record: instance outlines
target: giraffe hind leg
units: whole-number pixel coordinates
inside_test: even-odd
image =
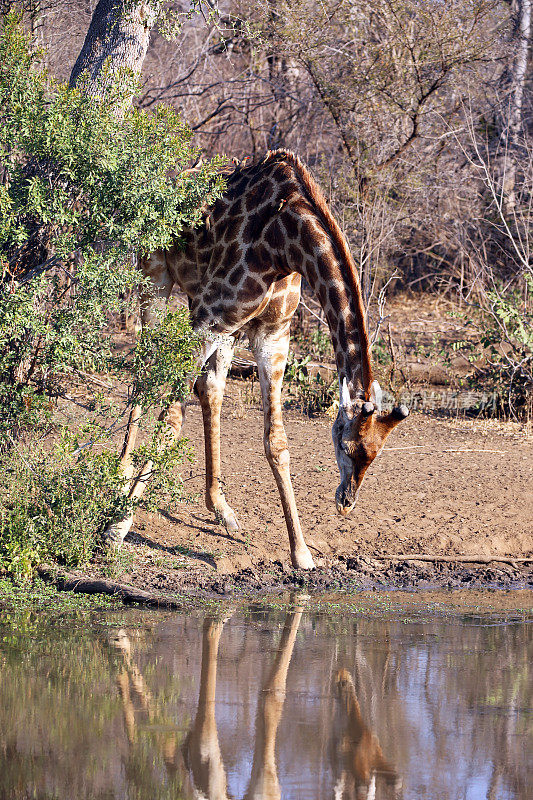
[[[204,433],[206,471],[206,489],[205,496],[207,508],[215,513],[229,532],[236,532],[239,528],[235,513],[226,501],[222,488],[220,457],[220,424],[221,410],[227,375],[233,355],[233,346],[229,343],[222,343],[208,360],[204,369],[196,382],[195,389],[198,395],[202,409]]]
[[[164,312],[174,284],[174,280],[167,269],[164,251],[158,251],[152,255],[141,260],[140,265],[144,274],[149,275],[152,281],[151,285],[140,293],[140,304],[142,328],[153,328],[157,323],[159,314]],[[121,466],[124,477],[123,492],[131,498],[136,496],[135,491],[136,487],[134,479],[135,469],[132,458],[138,436],[142,414],[142,408],[141,404],[135,404],[131,410],[121,455]],[[119,548],[133,523],[134,517],[133,513],[129,513],[125,517],[111,522],[104,531],[103,538],[105,545],[110,548]],[[173,408],[173,416],[180,415],[180,426],[181,428],[181,404],[179,410]],[[146,473],[143,467],[142,475]]]

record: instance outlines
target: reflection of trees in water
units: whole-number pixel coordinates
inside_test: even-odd
[[[31,797],[46,799],[100,797],[159,798],[178,798],[181,786],[178,781],[165,792],[161,785],[161,776],[154,769],[153,735],[149,730],[130,746],[125,735],[129,730],[122,725],[125,706],[117,687],[124,678],[124,656],[108,646],[106,634],[88,624],[85,619],[52,621],[48,624],[30,618],[26,628],[17,617],[16,627],[10,629],[0,628],[0,799],[16,800]],[[177,676],[169,676],[171,682],[159,680],[155,700],[158,707],[166,707],[179,683]],[[152,642],[151,630],[144,628],[136,637],[135,648],[148,650]],[[130,701],[138,717],[140,692],[134,691],[135,675],[130,690]]]
[[[129,747],[124,763],[129,793],[133,788],[136,797],[174,798],[181,797],[188,784],[179,756],[179,748],[184,735],[169,715],[164,697],[152,693],[133,656],[132,640],[123,628],[109,632],[106,638],[109,649],[119,655],[117,681]],[[161,756],[166,769],[166,780],[162,780],[160,765],[153,754]]]
[[[253,761],[239,796],[268,799],[280,797],[279,779],[308,780],[309,797],[333,798],[334,785],[349,766],[344,755],[384,754],[390,762],[390,784],[378,777],[375,783],[376,800],[394,797],[393,763],[412,790],[423,775],[427,796],[455,796],[459,780],[469,780],[468,767],[492,771],[491,800],[507,792],[518,800],[528,799],[528,766],[523,747],[527,715],[518,713],[530,703],[532,641],[529,625],[502,626],[460,625],[444,621],[410,625],[344,616],[330,618],[293,611],[237,616],[226,626],[214,618],[205,620],[200,641],[197,617],[139,615],[140,627],[134,630],[135,616],[121,615],[128,625],[93,629],[86,624],[42,626],[35,622],[30,630],[5,629],[0,655],[0,796],[17,800],[29,796],[64,798],[97,796],[139,798],[226,798],[227,775]],[[350,725],[339,717],[338,675],[343,673],[360,715],[360,734],[342,739]],[[359,787],[367,793],[372,787],[372,768]],[[245,742],[254,733],[253,760]],[[369,745],[365,751],[356,748],[365,740]],[[195,676],[201,671],[199,695]],[[214,715],[215,689],[218,705]]]
[[[459,633],[453,640],[438,633],[435,643],[426,649],[424,665],[414,649],[407,651],[405,668],[399,687],[401,694],[407,690],[406,676],[416,660],[419,669],[424,669],[424,702],[431,721],[430,727],[436,757],[443,762],[453,743],[464,753],[471,753],[469,777],[473,776],[476,761],[485,753],[490,754],[489,800],[497,800],[502,794],[525,798],[530,797],[532,781],[531,764],[524,756],[524,738],[531,712],[533,641],[531,625],[525,624],[510,626],[485,621],[468,627],[468,636]],[[436,683],[440,688],[438,695],[432,690]],[[421,626],[419,636],[425,635]]]
[[[82,797],[85,780],[97,786],[115,758],[109,748],[112,740],[108,733],[119,706],[113,687],[107,658],[96,639],[81,626],[67,627],[61,624],[41,626],[29,616],[24,619],[17,618],[14,626],[0,629],[0,798],[14,798],[32,796],[25,787],[39,786],[38,797],[65,796],[65,787]],[[99,702],[95,705],[92,695],[93,687],[98,687]],[[91,749],[87,748],[87,734],[91,730]]]

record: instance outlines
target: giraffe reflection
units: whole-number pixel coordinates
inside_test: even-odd
[[[205,800],[232,800],[227,790],[227,776],[221,752],[215,715],[215,703],[219,646],[226,619],[205,617],[203,625],[200,685],[196,715],[184,742],[180,729],[168,719],[154,701],[141,673],[132,657],[130,639],[122,629],[109,636],[108,642],[122,655],[123,667],[117,678],[128,739],[132,747],[136,740],[136,710],[147,716],[169,776],[178,778],[182,796]],[[386,797],[400,798],[401,783],[393,766],[385,759],[378,739],[363,719],[351,674],[343,668],[335,674],[336,722],[334,729],[339,733],[332,739],[331,756],[335,783],[334,800],[374,800],[376,789],[376,776],[384,778],[389,787]],[[279,646],[260,693],[255,724],[255,744],[250,779],[243,800],[280,800],[281,794],[276,761],[276,740],[285,700],[287,676],[302,615],[301,607],[296,606],[286,616]]]
[[[159,726],[162,730],[154,736],[162,753],[164,762],[169,775],[174,775],[179,771],[184,772],[179,757],[179,746],[178,731],[173,731],[174,725],[168,720],[164,719],[155,704],[143,676],[132,657],[130,638],[122,628],[108,635],[108,642],[123,658],[123,667],[117,677],[117,683],[122,703],[126,733],[130,746],[135,745],[137,728],[135,714],[137,704],[147,716],[150,722]],[[132,693],[137,703],[133,703]]]
[[[356,694],[352,676],[345,668],[336,672],[335,685],[337,704],[337,720],[342,733],[333,748],[333,760],[340,774],[335,786],[335,800],[374,800],[376,789],[376,777],[381,775],[392,788],[393,797],[399,798],[401,790],[401,781],[392,765],[385,759],[378,738],[364,721]]]
[[[218,647],[224,622],[206,619],[204,623],[200,691],[196,717],[184,747],[185,758],[198,797],[205,797],[209,800],[227,800],[226,775],[220,752],[215,715],[215,699]],[[245,794],[245,800],[279,800],[281,795],[277,772],[275,751],[277,730],[281,718],[284,702],[287,676],[296,637],[302,614],[301,610],[295,610],[286,617],[278,651],[261,693],[256,719],[255,744],[251,775],[248,788]]]
[[[254,754],[250,784],[244,800],[278,800],[280,793],[275,754],[276,737],[285,699],[287,675],[302,614],[301,610],[297,609],[286,617],[279,647],[271,670],[263,689],[257,711]]]
[[[219,644],[225,620],[208,617],[203,622],[200,688],[196,717],[180,751],[179,744],[179,733],[163,729],[174,727],[161,718],[142,675],[132,659],[130,641],[125,631],[120,630],[110,635],[108,641],[122,656],[124,667],[116,678],[122,702],[126,731],[131,746],[135,742],[136,732],[135,705],[140,706],[150,721],[164,730],[156,736],[169,774],[180,773],[183,787],[187,786],[195,798],[209,800],[230,800],[227,790],[227,779],[220,749],[215,713],[215,701]],[[297,609],[287,614],[279,646],[272,667],[262,688],[256,719],[255,746],[250,781],[243,800],[278,800],[281,796],[275,756],[276,736],[283,709],[287,676],[302,611]]]
[[[215,714],[215,700],[219,643],[225,620],[219,620],[207,617],[203,624],[202,653],[200,687],[196,717],[183,746],[183,752],[186,765],[190,773],[196,797],[204,797],[208,800],[224,800],[228,797],[226,786],[226,774],[220,750]]]

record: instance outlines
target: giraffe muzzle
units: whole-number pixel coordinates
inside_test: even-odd
[[[335,500],[337,512],[344,517],[348,516],[356,505],[359,490],[358,486],[353,492],[351,485],[346,486],[345,484],[341,483],[337,489],[335,495]]]

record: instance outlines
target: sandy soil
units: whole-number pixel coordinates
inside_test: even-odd
[[[415,413],[392,434],[382,455],[374,463],[366,476],[355,511],[345,520],[336,514],[333,498],[338,478],[330,436],[331,421],[325,416],[311,419],[291,410],[284,415],[290,444],[293,480],[304,533],[319,569],[310,588],[332,588],[343,584],[411,586],[420,585],[510,584],[533,585],[532,564],[436,565],[421,562],[398,564],[386,558],[396,554],[452,555],[519,558],[533,555],[533,439],[517,426],[489,421],[434,418]],[[234,380],[229,385],[223,413],[223,472],[227,499],[239,515],[241,531],[230,536],[203,504],[203,451],[200,408],[194,401],[188,409],[185,431],[197,453],[197,462],[184,471],[185,484],[192,502],[181,504],[172,514],[139,512],[133,529],[124,546],[114,578],[141,586],[175,591],[196,584],[229,592],[239,579],[255,588],[288,581],[290,571],[287,535],[276,486],[262,450],[262,409],[251,398],[249,384]]]
[[[196,451],[197,461],[182,473],[190,502],[181,504],[170,513],[139,513],[110,576],[115,580],[158,592],[251,592],[303,585],[316,591],[384,586],[411,589],[416,587],[533,586],[533,560],[525,564],[512,559],[533,557],[533,432],[526,427],[497,421],[438,416],[440,412],[414,413],[389,437],[385,450],[368,471],[354,513],[345,520],[337,515],[333,499],[338,477],[330,435],[331,421],[325,415],[311,419],[292,409],[285,412],[294,487],[304,534],[319,569],[303,577],[290,568],[288,540],[277,489],[264,455],[262,441],[263,420],[257,381],[233,379],[228,384],[223,410],[222,455],[226,497],[238,515],[241,527],[237,535],[229,535],[206,509],[203,500],[204,464],[201,413],[196,400],[189,405],[184,432]],[[415,403],[418,394],[445,398],[422,406],[428,409],[446,405],[470,368],[460,357],[443,364],[442,355],[455,342],[469,334],[453,306],[434,296],[403,293],[392,296],[387,308],[397,362],[394,383],[397,397],[408,391]],[[397,554],[511,559],[506,563],[397,561],[389,557]],[[303,328],[293,331],[293,350],[299,353],[307,338]],[[109,577],[110,566],[96,563],[83,573]],[[116,348],[129,347],[134,335],[113,333]],[[384,387],[391,378],[391,365],[375,367]],[[316,359],[334,375],[330,354],[325,353]]]

